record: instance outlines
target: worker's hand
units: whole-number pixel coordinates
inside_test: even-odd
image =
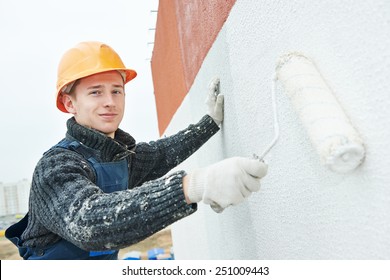
[[[234,157],[223,160],[205,168],[197,169],[187,175],[189,176],[187,193],[189,201],[193,203],[203,200],[204,204],[210,204],[214,211],[219,212],[231,205],[236,205],[241,202],[253,192],[259,191],[260,187],[260,179],[266,175],[267,171],[267,164],[258,160],[240,157]]]
[[[209,85],[209,90],[208,95],[206,99],[206,104],[208,109],[208,113],[213,119],[217,125],[220,125],[223,120],[224,115],[223,111],[224,101],[224,97],[222,94],[218,94],[219,92],[219,86],[220,82],[219,78],[215,78],[213,79],[212,79]]]

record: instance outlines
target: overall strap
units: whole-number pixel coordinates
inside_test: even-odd
[[[92,149],[87,147],[79,142],[79,141],[74,140],[70,140],[65,138],[64,139],[54,146],[53,148],[58,147],[67,149],[72,150],[80,154],[91,163],[94,164],[98,162],[94,156],[94,153]]]

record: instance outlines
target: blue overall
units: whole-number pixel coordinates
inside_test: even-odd
[[[62,239],[54,244],[43,248],[34,248],[22,246],[21,236],[27,226],[28,220],[28,212],[24,218],[7,229],[5,236],[18,247],[20,256],[24,259],[32,260],[57,259],[69,259],[73,260],[80,259],[103,259],[108,260],[117,259],[118,255],[118,250],[100,251],[86,251],[81,249],[64,239]],[[64,139],[48,151],[48,152],[57,147],[72,150],[80,154],[90,163],[94,170],[96,175],[96,184],[103,192],[108,193],[127,189],[128,183],[128,164],[126,158],[120,161],[103,163],[97,161],[95,151],[83,145],[76,140],[72,141],[67,139]]]

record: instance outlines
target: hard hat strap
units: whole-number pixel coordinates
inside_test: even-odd
[[[69,94],[71,91],[76,81],[72,81],[72,82],[66,85],[62,88],[62,93],[64,93]]]

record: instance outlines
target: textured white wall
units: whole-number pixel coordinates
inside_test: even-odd
[[[221,131],[180,167],[188,170],[200,166],[204,166],[230,156],[250,156],[254,153],[261,153],[273,137],[272,110],[270,97],[272,76],[277,58],[288,51],[300,51],[314,60],[352,122],[361,135],[366,145],[366,160],[357,170],[347,174],[336,174],[322,165],[286,95],[280,86],[277,91],[281,132],[279,141],[266,158],[269,165],[269,173],[262,181],[262,189],[241,205],[227,209],[221,214],[216,214],[201,202],[197,213],[173,225],[173,235],[175,255],[177,259],[390,259],[390,109],[390,36],[390,4],[387,0],[365,1],[335,1],[331,0],[315,1],[265,1],[237,0],[228,19],[203,64],[189,93],[167,130],[165,134],[171,134],[198,120],[205,111],[204,101],[209,80],[217,74],[221,79],[221,91],[225,96],[225,120]]]

